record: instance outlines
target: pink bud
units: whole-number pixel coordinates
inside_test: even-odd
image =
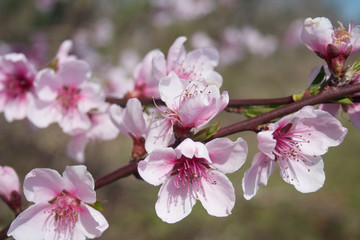
[[[1,167],[0,165],[0,195],[3,200],[8,204],[10,208],[16,212],[20,210],[21,204],[20,184],[19,179],[14,169],[8,166]]]

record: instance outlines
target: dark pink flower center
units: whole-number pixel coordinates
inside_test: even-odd
[[[198,184],[198,182],[201,178],[205,178],[208,182],[209,181],[215,182],[212,179],[209,163],[206,159],[193,157],[192,159],[182,156],[178,159],[173,160],[174,167],[170,175],[175,176],[174,184],[176,188],[180,188],[184,186],[188,186],[188,184]]]
[[[303,143],[309,144],[310,140],[306,138],[311,135],[312,127],[311,125],[305,126],[301,128],[293,129],[293,123],[289,123],[284,126],[280,126],[273,132],[273,137],[276,141],[276,146],[273,152],[275,155],[275,160],[277,160],[279,165],[282,172],[285,176],[289,177],[288,171],[289,167],[289,161],[293,161],[307,165],[309,163],[314,164],[309,158],[309,156],[305,154],[301,151],[301,147]],[[308,169],[309,173],[310,171],[309,167]]]
[[[66,111],[76,108],[77,108],[77,105],[80,98],[80,92],[81,90],[77,88],[66,86],[65,86],[59,90],[57,100],[60,104],[61,105],[63,110]]]
[[[28,77],[21,75],[10,75],[12,76],[8,76],[6,83],[6,93],[8,97],[12,99],[15,98],[24,96],[25,94],[33,89],[33,84],[34,78],[32,77]]]
[[[78,214],[80,210],[80,205],[81,201],[64,190],[59,194],[56,198],[49,202],[53,206],[49,214],[54,215],[56,231],[68,233],[74,228],[78,220]]]

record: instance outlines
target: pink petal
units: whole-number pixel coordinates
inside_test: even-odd
[[[31,171],[26,175],[23,186],[24,195],[28,201],[38,203],[43,202],[47,202],[54,199],[57,195],[61,193],[64,188],[63,182],[62,178],[58,172],[54,170],[46,168],[36,168]]]
[[[67,166],[63,174],[65,189],[71,194],[86,203],[94,203],[96,200],[96,194],[94,190],[94,180],[91,174],[87,170],[86,166],[82,165],[76,166]]]
[[[169,73],[172,70],[176,69],[177,65],[185,60],[186,54],[186,53],[185,49],[183,45],[186,40],[187,40],[186,37],[182,36],[183,37],[178,37],[169,49],[167,57],[167,68]]]
[[[78,135],[75,137],[68,143],[67,148],[67,155],[72,159],[79,163],[83,163],[85,161],[85,157],[84,154],[86,146],[89,140],[85,135],[86,134],[80,134],[82,135]]]
[[[141,177],[147,182],[151,184],[156,186],[162,184],[168,176],[172,170],[174,166],[171,162],[176,159],[176,155],[175,151],[171,148],[165,148],[161,149],[157,149],[151,152],[144,160],[139,162],[138,167],[138,171]]]
[[[289,131],[296,131],[298,128],[300,132],[306,129],[311,132],[304,134],[303,138],[306,140],[300,146],[301,151],[306,154],[311,155],[322,155],[328,151],[328,147],[335,146],[339,145],[343,140],[347,133],[347,129],[343,127],[339,121],[327,112],[320,110],[314,110],[312,107],[308,106],[303,108],[295,114],[298,116],[297,122],[293,124],[294,128]]]
[[[216,171],[211,171],[211,181],[206,180],[205,178],[201,178],[202,189],[197,192],[198,199],[200,200],[204,208],[207,210],[208,214],[219,217],[224,217],[230,215],[235,203],[235,191],[232,184],[226,176],[221,173]]]
[[[299,161],[286,161],[288,167],[286,171],[280,171],[281,175],[285,182],[294,185],[297,190],[303,193],[315,192],[323,186],[325,180],[324,165],[323,161],[320,156],[315,157],[311,156],[306,156],[307,159],[306,162],[301,160]]]
[[[239,138],[234,142],[227,138],[218,138],[211,141],[206,144],[212,164],[218,171],[225,174],[234,172],[238,170],[245,162],[247,155],[248,150],[246,142],[241,138]]]
[[[359,131],[360,129],[360,105],[359,103],[355,103],[351,105],[350,105],[348,109],[348,113],[353,124]]]
[[[189,83],[189,81],[182,79],[179,78],[174,72],[170,72],[170,73],[167,77],[162,78],[159,84],[159,90],[161,98],[161,100],[165,102],[168,108],[172,110],[177,110],[180,104],[180,96],[182,96],[185,92],[186,88]]]
[[[182,155],[190,159],[194,158],[192,157],[203,158],[211,162],[208,151],[204,144],[200,142],[194,142],[192,139],[188,138],[187,138],[178,145],[176,149],[180,151],[181,155]]]
[[[63,117],[59,122],[60,127],[62,128],[64,132],[70,135],[76,135],[81,133],[87,130],[91,127],[91,122],[88,115],[84,113],[79,112],[77,109],[69,109]]]
[[[278,126],[277,124],[270,124],[269,129],[269,131],[264,131],[260,132],[257,134],[258,146],[259,150],[268,156],[269,158],[274,159],[275,157],[273,153],[274,148],[275,150],[276,145],[276,141],[273,137],[273,133],[276,129]]]
[[[35,90],[38,97],[40,99],[47,102],[50,101],[55,101],[58,95],[58,89],[62,87],[61,79],[60,81],[55,74],[54,70],[46,68],[42,70],[37,74],[36,79],[34,83]]]
[[[339,110],[341,105],[339,104],[334,103],[330,103],[328,104],[319,104],[318,109],[325,111],[331,114],[332,116],[337,117]]]
[[[221,96],[218,88],[213,85],[209,85],[203,92],[196,95],[190,98],[183,102],[179,109],[179,116],[184,126],[189,126],[194,125],[198,128],[206,124],[214,117],[219,113],[227,106],[229,98],[227,92],[224,92]]]
[[[204,71],[202,75],[204,76],[205,81],[209,84],[210,84],[217,86],[219,89],[222,86],[223,80],[222,76],[218,73],[214,71]]]
[[[244,193],[244,198],[248,200],[255,196],[258,190],[260,185],[262,185],[266,186],[269,178],[272,173],[274,168],[275,162],[268,157],[264,154],[260,152],[255,155],[251,166],[245,173],[242,182],[242,186]]]
[[[80,60],[71,60],[63,63],[57,73],[58,78],[62,80],[61,81],[64,86],[68,86],[76,88],[77,87],[86,82],[89,78],[91,73],[90,71],[90,67],[87,62]]]
[[[114,104],[110,107],[110,111],[111,117],[114,123],[119,129],[122,133],[130,137],[129,133],[130,134],[137,138],[143,137],[147,129],[145,120],[143,114],[143,108],[139,100],[134,98],[128,100],[125,110]]]
[[[174,223],[179,221],[189,215],[192,209],[196,202],[196,199],[192,193],[190,187],[190,193],[188,187],[176,188],[174,182],[174,177],[172,177],[161,186],[158,196],[158,199],[155,205],[155,209],[158,216],[165,222],[170,223]]]
[[[310,50],[318,52],[324,55],[325,57],[327,54],[327,45],[331,43],[332,43],[332,35],[334,31],[333,27],[329,19],[323,17],[319,18],[319,17],[314,19],[308,18],[306,19],[304,23],[304,27],[301,33],[301,38],[306,45]]]
[[[81,97],[78,102],[78,107],[81,112],[86,113],[92,110],[100,108],[103,103],[104,105],[104,96],[105,96],[101,89],[100,85],[96,83],[86,83],[85,85],[84,83],[80,93]]]
[[[39,100],[35,100],[34,103],[29,106],[27,113],[28,118],[35,126],[40,128],[44,128],[48,126],[53,122],[57,122],[62,119],[62,115],[59,109],[57,108],[56,103],[49,103],[43,102]]]
[[[26,94],[26,95],[22,97],[18,97],[8,102],[7,106],[6,106],[4,111],[5,117],[8,122],[12,122],[14,120],[20,120],[25,118],[27,113],[28,107],[28,106],[32,100],[32,95],[29,93]]]
[[[175,139],[171,122],[167,119],[160,119],[152,122],[149,127],[147,132],[146,137],[145,147],[147,152],[149,153],[155,149],[157,148],[166,147],[173,143],[174,143]]]
[[[48,202],[44,202],[33,205],[29,207],[17,216],[16,218],[11,224],[7,234],[15,239],[20,240],[28,240],[51,239],[55,239],[58,233],[55,229],[55,225],[51,224],[46,224],[46,222],[50,216],[49,209],[50,205]]]
[[[154,78],[158,81],[160,81],[163,76],[164,78],[167,74],[166,65],[166,61],[163,53],[159,51],[159,52],[155,53],[157,54],[153,57],[152,63],[153,67],[153,74]]]
[[[109,227],[109,224],[101,213],[93,208],[85,204],[81,204],[81,209],[79,215],[79,219],[77,224],[75,228],[82,232],[82,233],[86,238],[91,239],[100,237],[105,230]]]

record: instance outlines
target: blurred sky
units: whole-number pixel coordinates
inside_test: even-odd
[[[347,22],[351,22],[349,21],[354,20],[355,24],[358,24],[360,17],[360,0],[323,0],[324,3],[329,5],[338,9],[339,11],[338,15],[342,17],[341,18],[340,21]]]

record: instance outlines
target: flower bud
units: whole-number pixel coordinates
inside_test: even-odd
[[[7,203],[12,210],[18,213],[20,210],[21,206],[21,202],[20,185],[19,179],[14,169],[8,166],[3,166],[5,167],[0,166],[0,195],[3,200]]]

